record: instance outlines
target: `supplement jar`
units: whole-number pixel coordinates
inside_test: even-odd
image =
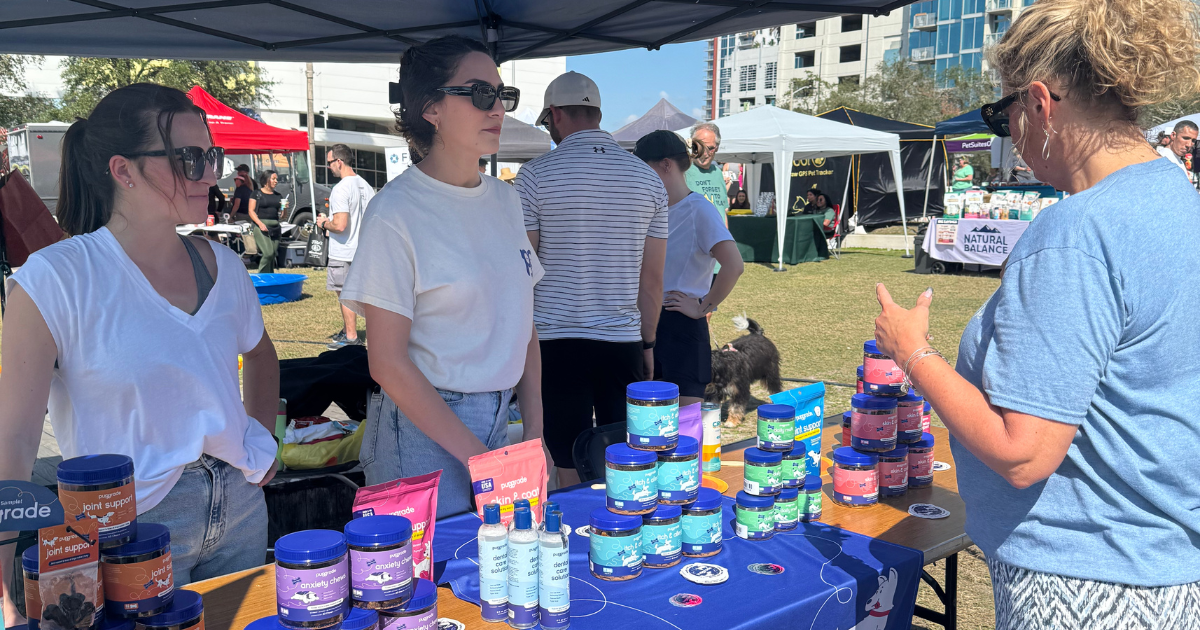
[[[857,376],[856,393],[864,393],[863,376],[864,371],[862,365],[858,365],[856,370]]]
[[[599,579],[610,581],[623,581],[632,579],[640,575],[643,567],[642,542],[642,517],[614,513],[605,508],[598,508],[591,513],[590,518],[589,562],[592,575]]]
[[[683,555],[689,557],[709,557],[718,554],[722,548],[722,495],[715,489],[702,487],[695,502],[682,506],[682,531]]]
[[[931,426],[931,418],[932,410],[931,405],[927,400],[924,403],[922,418],[922,429],[923,433],[929,433]]]
[[[699,444],[694,437],[680,435],[676,448],[658,452],[657,477],[658,501],[663,504],[680,505],[693,502],[696,498],[700,487]]]
[[[817,475],[809,475],[806,479],[804,485],[802,498],[804,503],[800,510],[800,520],[806,522],[820,520],[822,513],[822,495],[823,483],[821,477]]]
[[[773,404],[765,404],[757,407],[757,445],[760,450],[778,452],[786,452],[793,449],[795,438],[795,408],[789,405]]]
[[[874,339],[864,342],[863,379],[863,393],[875,395],[889,395],[896,396],[904,394],[907,390],[903,373],[894,360],[880,352]]]
[[[893,450],[897,442],[897,403],[895,398],[876,396],[865,394],[857,394],[852,397],[852,435],[851,446],[856,450],[881,452]]]
[[[845,411],[842,416],[842,435],[840,443],[840,446],[845,447],[852,447],[852,411]]]
[[[180,590],[175,593],[173,601],[164,611],[156,615],[136,620],[136,630],[204,630],[203,600],[200,594],[192,591]]]
[[[791,451],[782,453],[781,470],[781,483],[784,488],[798,488],[802,486],[808,471],[807,456],[807,445],[794,442],[795,446]]]
[[[627,386],[627,444],[635,449],[658,451],[675,447],[679,432],[678,401],[678,385],[660,381],[646,381],[633,383]]]
[[[379,615],[376,609],[364,609],[356,607],[349,609],[339,629],[340,630],[377,630],[379,623]]]
[[[116,616],[107,615],[97,619],[93,627],[99,630],[135,630],[136,624],[134,619]],[[202,629],[203,625],[198,627]]]
[[[905,444],[898,444],[894,450],[878,454],[879,459],[878,476],[879,481],[878,485],[880,498],[905,496],[908,486],[908,456],[909,446]]]
[[[933,450],[935,441],[934,436],[926,432],[919,441],[909,445],[908,452],[908,488],[924,488],[932,485],[934,456]]]
[[[25,612],[28,630],[38,630],[41,610],[39,583],[39,559],[38,554],[39,548],[36,544],[23,551],[21,559],[25,600]]]
[[[878,456],[874,453],[860,452],[850,448],[843,447],[835,450],[833,454],[833,474],[834,492],[832,496],[834,502],[849,507],[864,507],[877,504],[878,499]]]
[[[716,472],[720,470],[721,438],[721,405],[714,403],[702,403],[701,412],[701,420],[703,427],[702,437],[703,441],[701,459],[703,472]]]
[[[775,530],[775,497],[752,495],[745,492],[738,492],[736,497],[734,529],[737,536],[747,540],[766,540],[773,537]]]
[[[661,505],[654,513],[643,516],[643,521],[641,535],[644,566],[648,568],[667,568],[680,563],[682,552],[682,508],[677,505]]]
[[[65,460],[58,465],[57,474],[59,497],[64,509],[66,521],[73,522],[89,516],[99,522],[99,540],[102,549],[118,546],[132,540],[137,522],[133,460],[127,456],[114,454],[100,454],[77,457]]]
[[[615,513],[627,515],[639,515],[653,512],[657,506],[659,498],[658,487],[658,458],[655,452],[636,450],[623,443],[609,445],[605,450],[606,470],[605,478],[606,484],[607,507]]]
[[[744,491],[752,495],[764,496],[777,494],[782,485],[782,454],[775,452],[768,452],[752,447],[744,450]]]
[[[775,499],[775,531],[784,531],[796,529],[799,521],[799,491],[795,488],[783,488]]]
[[[350,583],[352,606],[366,609],[394,608],[404,605],[411,596],[413,587],[412,536],[412,525],[410,520],[402,516],[386,515],[377,515],[353,519],[343,528],[347,542],[351,579]]]
[[[133,539],[124,545],[101,550],[100,561],[108,614],[126,617],[146,617],[165,611],[175,595],[173,578],[169,531],[167,527],[154,523],[140,523],[135,527]]]
[[[922,422],[924,398],[911,391],[896,400],[897,406],[897,436],[898,442],[906,444],[918,441],[924,431]]]
[[[286,535],[278,539],[275,546],[276,572],[276,596],[280,623],[287,628],[312,630],[337,627],[342,621],[349,604],[349,575],[346,538],[341,532],[330,530],[307,530]]]
[[[437,587],[432,581],[418,578],[414,580],[413,595],[404,606],[391,609],[382,609],[378,611],[380,630],[437,630],[438,626],[437,621],[438,616],[437,607]]]

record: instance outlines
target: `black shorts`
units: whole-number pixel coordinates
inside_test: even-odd
[[[572,455],[574,442],[579,435],[592,427],[626,421],[626,385],[644,379],[644,355],[641,342],[611,342],[583,339],[540,340],[542,371],[542,399],[544,419],[544,440],[556,467],[575,469]]]
[[[706,318],[693,319],[681,313],[664,309],[661,313],[657,328],[656,345],[654,350],[655,368],[655,379],[677,384],[681,396],[702,398],[708,383],[712,381],[711,349]]]

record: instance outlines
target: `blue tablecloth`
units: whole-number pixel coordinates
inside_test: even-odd
[[[922,552],[818,523],[802,524],[798,530],[778,533],[772,540],[751,542],[733,536],[733,500],[726,496],[723,511],[725,517],[724,548],[716,557],[700,559],[684,558],[684,563],[668,569],[644,569],[641,577],[625,582],[610,582],[594,579],[588,569],[588,538],[571,533],[571,627],[576,630],[630,628],[642,630],[718,628],[739,629],[785,627],[800,630],[901,630],[910,628],[923,560]],[[458,598],[478,604],[478,579],[476,533],[481,521],[472,513],[438,521],[433,548],[439,584],[449,584]],[[571,529],[586,525],[591,510],[604,505],[604,491],[581,486],[554,494]],[[704,561],[725,567],[731,573],[728,581],[714,587],[687,582],[678,572],[682,564]],[[675,607],[669,598],[680,593],[699,595],[703,602],[691,608]],[[762,575],[747,570],[752,563],[773,563],[785,567],[781,575]]]

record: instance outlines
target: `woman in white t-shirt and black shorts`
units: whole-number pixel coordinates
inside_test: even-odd
[[[711,347],[705,315],[714,311],[733,289],[744,268],[739,251],[717,208],[704,197],[688,189],[685,174],[691,163],[687,147],[678,135],[661,129],[644,136],[637,142],[634,154],[645,161],[661,178],[668,194],[668,223],[669,227],[664,275],[664,306],[658,323],[655,352],[655,377],[679,386],[681,406],[703,401],[706,385],[711,381]],[[718,261],[721,269],[714,278],[713,270]]]
[[[169,527],[175,585],[262,565],[266,557],[267,515],[262,488],[274,476],[276,447],[272,434],[278,402],[278,360],[263,323],[256,292],[238,255],[203,238],[177,236],[175,225],[205,221],[208,189],[216,183],[224,151],[213,146],[203,113],[179,90],[151,84],[136,84],[113,91],[98,103],[88,119],[78,119],[65,133],[57,219],[70,238],[35,252],[14,276],[3,331],[2,377],[0,388],[0,479],[28,479],[33,468],[47,408],[63,458],[112,452],[133,458],[138,521],[160,523]],[[11,577],[13,546],[0,547],[0,571]],[[21,623],[8,597],[3,604],[6,624]],[[244,355],[243,390],[239,391],[238,354]]]
[[[469,510],[472,494],[467,458],[507,445],[508,406],[515,389],[520,401],[525,439],[542,438],[540,350],[533,322],[533,286],[544,274],[526,235],[520,201],[512,186],[478,171],[479,156],[496,153],[505,112],[515,110],[520,92],[502,84],[495,64],[481,43],[459,37],[447,37],[409,48],[401,58],[399,86],[403,96],[397,124],[411,147],[424,157],[380,190],[367,206],[355,260],[341,293],[342,302],[366,318],[371,375],[383,392],[371,401],[360,457],[369,485],[441,470],[438,504],[439,517]]]

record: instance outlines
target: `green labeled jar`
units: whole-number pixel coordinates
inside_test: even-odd
[[[772,496],[778,493],[783,486],[782,479],[782,454],[777,452],[770,452],[751,447],[744,450],[744,491],[749,494],[761,496]]]
[[[734,530],[737,536],[747,540],[766,540],[773,537],[776,525],[775,500],[774,496],[762,496],[752,495],[745,492],[738,492],[736,497]]]
[[[758,406],[757,413],[757,445],[760,450],[778,452],[788,452],[794,448],[795,434],[795,408],[789,405],[772,404]]]

